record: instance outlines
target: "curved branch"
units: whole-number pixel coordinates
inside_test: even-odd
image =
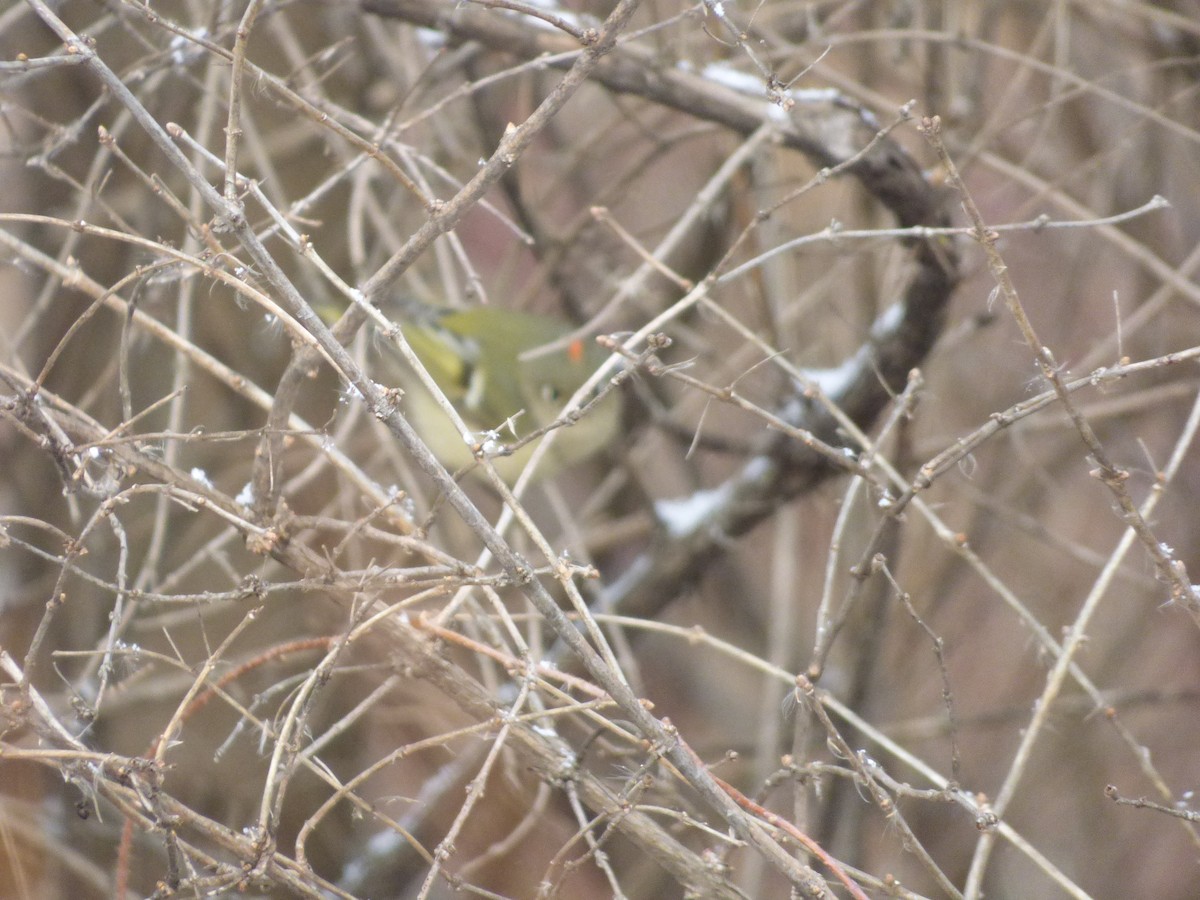
[[[749,136],[768,119],[778,128],[782,145],[799,151],[817,166],[850,174],[905,227],[946,227],[950,222],[945,193],[929,181],[903,148],[881,131],[872,114],[832,90],[790,95],[774,91],[777,104],[768,103],[766,84],[761,98],[743,93],[717,79],[732,70],[712,70],[710,76],[665,64],[647,49],[622,41],[595,66],[588,78],[616,93],[632,94]],[[895,308],[882,318],[843,369],[839,389],[818,405],[801,388],[778,403],[780,417],[829,445],[846,446],[843,423],[849,420],[860,432],[868,429],[932,348],[942,330],[946,306],[960,275],[954,242],[944,236],[910,240],[911,272]],[[744,534],[783,505],[840,471],[811,449],[775,433],[739,473],[711,493],[711,504],[684,529],[664,529],[642,559],[606,591],[605,605],[633,615],[651,616],[701,574],[728,538]],[[476,41],[487,48],[524,59],[544,58],[548,67],[569,68],[580,43],[560,31],[530,27],[515,16],[436,0],[364,0],[363,7],[373,13],[440,30],[452,41]]]

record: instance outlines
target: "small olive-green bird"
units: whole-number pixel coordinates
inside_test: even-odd
[[[471,445],[509,444],[556,421],[571,398],[597,370],[608,355],[591,340],[575,338],[552,350],[540,350],[564,339],[573,328],[557,318],[486,306],[456,311],[436,312],[400,324],[405,336],[416,355],[473,433],[463,436],[391,345],[384,347],[388,373],[406,390],[403,409],[420,435],[443,464],[453,471],[473,461]],[[608,396],[575,423],[555,429],[557,433],[534,478],[545,479],[605,448],[619,432],[621,413],[618,397]],[[491,455],[498,474],[510,484],[517,480],[541,439],[525,445],[511,455]]]

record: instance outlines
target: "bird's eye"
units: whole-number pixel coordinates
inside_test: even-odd
[[[541,395],[543,400],[547,402],[558,402],[561,397],[561,391],[555,386],[549,383],[541,385]]]

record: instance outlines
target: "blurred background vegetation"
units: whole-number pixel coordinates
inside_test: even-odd
[[[867,896],[1194,897],[1200,684],[1196,454],[1200,283],[1200,10],[1195,3],[799,2],[628,6],[512,2],[30,2],[0,9],[0,666],[0,896],[19,898],[84,896],[636,897],[813,895],[823,878],[835,896]],[[505,541],[588,636],[605,668],[581,666],[524,581],[483,550],[487,535],[418,464],[368,392],[381,381],[380,344],[401,295],[455,308],[484,303],[555,314],[619,342],[643,328],[671,339],[652,359],[638,336],[606,403],[623,403],[623,435],[593,459],[505,501],[475,472],[458,481],[484,523],[523,509]],[[1014,295],[974,238],[948,159],[990,228]],[[328,331],[302,310],[352,310],[334,329],[353,365],[331,357]],[[605,678],[622,681],[675,731],[644,722]],[[847,458],[840,466],[807,449],[810,436]],[[944,157],[920,132],[937,115]],[[1018,299],[1038,340],[1018,326]]]

